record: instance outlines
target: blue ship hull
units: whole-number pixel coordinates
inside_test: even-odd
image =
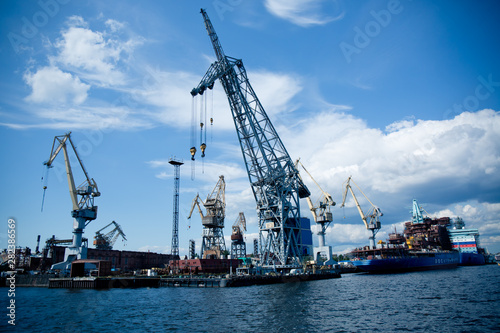
[[[456,268],[460,262],[460,254],[454,250],[450,252],[417,252],[398,257],[376,259],[361,259],[351,261],[359,270],[370,273],[391,273],[415,271]]]
[[[485,257],[483,254],[477,253],[473,253],[461,252],[460,255],[460,261],[459,265],[464,266],[481,265],[485,265],[486,261],[485,262]]]

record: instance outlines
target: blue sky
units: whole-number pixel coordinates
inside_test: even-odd
[[[208,95],[215,124],[207,127],[207,157],[190,162],[191,122],[191,89],[197,85],[215,57],[199,11],[205,7],[227,56],[243,59],[250,81],[292,158],[300,160],[338,204],[333,210],[335,220],[327,233],[327,242],[339,254],[368,243],[368,235],[350,197],[345,208],[340,208],[344,183],[350,175],[384,214],[378,239],[386,239],[389,232],[411,218],[409,211],[414,197],[431,216],[461,216],[468,227],[480,229],[482,245],[492,252],[500,252],[500,46],[499,4],[495,1],[442,1],[435,3],[420,1],[294,1],[276,0],[254,1],[96,1],[44,0],[0,2],[0,29],[0,126],[2,162],[0,212],[6,228],[0,234],[0,248],[7,245],[7,219],[13,217],[17,220],[17,245],[35,248],[36,236],[70,238],[72,229],[71,206],[61,155],[50,170],[43,213],[41,209],[44,168],[54,136],[70,132],[90,176],[95,179],[102,194],[96,201],[99,217],[87,226],[84,236],[92,240],[95,232],[114,220],[121,225],[129,241],[125,245],[118,240],[114,248],[170,253],[173,203],[173,167],[167,163],[170,157],[182,158],[181,177],[179,242],[181,255],[187,254],[189,239],[195,239],[199,253],[202,229],[199,215],[187,220],[192,200],[198,192],[203,199],[210,193],[222,173],[226,181],[226,239],[240,211],[245,213],[248,223],[247,242],[249,249],[258,232],[254,203],[227,101],[220,84]],[[83,177],[73,161],[76,183],[82,183]],[[305,177],[316,201],[320,191]],[[304,216],[310,216],[305,200],[300,204]],[[368,202],[360,200],[365,211]]]

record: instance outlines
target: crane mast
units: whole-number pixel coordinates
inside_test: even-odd
[[[97,216],[97,206],[94,205],[94,198],[100,196],[95,180],[90,178],[83,164],[71,139],[71,131],[69,133],[55,137],[53,143],[49,159],[44,164],[48,168],[52,167],[52,164],[61,150],[63,151],[70,195],[72,202],[72,208],[71,215],[75,220],[73,226],[73,237],[71,246],[67,247],[65,251],[65,261],[52,265],[52,269],[67,269],[73,260],[78,259],[86,259],[87,253],[87,248],[82,245],[82,241],[83,231],[90,221],[95,220]],[[68,153],[67,142],[69,142],[72,148],[86,179],[80,186],[76,187]],[[44,186],[44,191],[47,189]]]
[[[373,204],[363,192],[352,179],[351,175],[346,182],[346,186],[344,191],[342,204],[340,207],[344,207],[347,196],[349,190],[354,200],[359,213],[366,228],[371,231],[372,235],[369,237],[370,241],[370,246],[375,249],[375,236],[381,228],[381,223],[378,218],[383,215],[379,208]],[[366,215],[362,210],[358,200],[354,193],[350,183],[352,181],[358,189],[368,201],[372,206],[369,212]],[[368,218],[370,219],[368,222]]]
[[[212,43],[217,59],[209,68],[197,87],[190,91],[193,97],[203,94],[206,89],[212,89],[216,79],[220,81],[227,96],[249,179],[256,203],[259,223],[259,231],[261,259],[262,265],[277,268],[283,268],[302,265],[303,250],[301,236],[301,224],[299,199],[307,197],[311,194],[298,176],[298,172],[286,149],[267,115],[249,81],[242,60],[233,58],[225,55],[217,35],[205,10],[201,9],[206,29]]]

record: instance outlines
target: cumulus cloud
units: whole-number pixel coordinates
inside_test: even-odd
[[[272,14],[300,26],[305,27],[316,25],[323,25],[342,18],[344,13],[337,1],[299,0],[265,0],[265,8]]]
[[[419,120],[416,124],[405,123],[404,126],[389,126],[392,130],[385,133],[381,130],[368,127],[364,121],[348,114],[335,112],[323,112],[303,123],[297,128],[292,129],[285,127],[279,129],[292,154],[301,157],[307,168],[323,183],[330,183],[334,179],[346,179],[351,173],[358,182],[380,192],[395,193],[411,186],[431,183],[433,181],[459,177],[459,183],[474,182],[486,183],[493,180],[499,182],[499,177],[494,173],[500,168],[500,158],[498,154],[500,147],[500,113],[490,110],[484,110],[476,113],[463,113],[450,120],[434,121]]]
[[[35,73],[27,72],[24,76],[25,82],[31,87],[32,91],[30,95],[26,99],[31,102],[38,103],[61,104],[65,105],[70,104],[75,104],[77,105],[83,103],[87,98],[88,91],[90,86],[81,82],[79,78],[74,76],[55,67],[49,66],[38,69]]]
[[[124,85],[126,77],[118,65],[125,58],[130,54],[137,45],[141,43],[141,40],[137,39],[122,40],[113,36],[100,31],[94,31],[89,28],[87,24],[81,17],[73,16],[68,21],[69,27],[61,32],[61,36],[54,45],[58,51],[58,55],[51,60],[76,72],[82,77],[98,85],[106,86],[115,85]],[[115,32],[123,27],[123,23],[110,19],[106,21],[106,25],[110,28],[111,32]]]
[[[226,95],[217,80],[213,90],[208,90],[202,95],[195,96],[194,104],[188,92],[199,84],[201,75],[185,72],[171,72],[162,70],[158,68],[146,67],[147,74],[144,78],[142,88],[134,91],[134,98],[141,103],[158,107],[158,112],[151,113],[151,117],[163,123],[185,127],[189,127],[192,121],[191,116],[186,116],[186,111],[194,108],[195,124],[199,123],[200,108],[207,108],[207,111],[213,109],[218,129],[233,130],[234,125]],[[271,115],[280,113],[286,110],[292,110],[291,101],[302,89],[301,80],[290,74],[261,71],[253,72],[249,71],[248,76],[252,86],[256,92],[267,113]]]

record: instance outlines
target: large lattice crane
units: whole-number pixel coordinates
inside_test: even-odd
[[[304,250],[302,245],[301,224],[299,198],[309,197],[310,192],[300,179],[294,164],[249,82],[245,68],[241,59],[236,59],[225,55],[216,33],[206,12],[202,8],[201,13],[217,59],[209,68],[197,87],[190,91],[193,97],[203,94],[206,89],[212,89],[216,80],[220,80],[227,96],[252,190],[257,204],[261,259],[262,265],[279,269],[302,266],[303,262],[302,258]]]
[[[325,239],[326,231],[333,220],[333,215],[330,208],[336,205],[331,195],[322,189],[321,187],[298,159],[296,162],[296,166],[298,170],[299,164],[309,176],[319,189],[321,193],[321,195],[316,204],[313,203],[310,196],[306,198],[310,210],[313,216],[314,220],[320,227],[318,231],[318,247],[314,248],[316,262],[318,263],[322,262],[326,265],[331,265],[336,264],[332,257],[332,250],[331,246],[326,246]],[[324,255],[327,260],[321,260]],[[299,177],[302,178],[299,173]]]
[[[188,217],[189,220],[192,215],[194,208],[197,207],[202,221],[203,228],[201,252],[201,259],[220,259],[222,254],[227,251],[226,250],[225,242],[223,233],[225,214],[225,185],[224,176],[221,175],[213,191],[208,195],[206,200],[204,202],[199,196],[199,194],[194,198],[191,210]],[[205,215],[200,206],[200,201],[206,210]]]
[[[353,180],[351,175],[346,182],[345,190],[343,195],[343,199],[342,203],[341,208],[345,206],[348,190],[351,193],[363,222],[368,230],[370,230],[372,234],[369,238],[371,247],[375,249],[375,237],[377,233],[381,227],[381,223],[378,218],[384,215],[383,214],[378,207],[373,204]],[[356,197],[350,184],[352,182],[356,186],[361,193],[371,205],[369,211],[365,214],[362,210],[357,198]]]
[[[53,143],[49,159],[44,163],[49,169],[53,162],[61,150],[63,151],[68,182],[70,195],[72,202],[71,216],[75,219],[73,226],[73,237],[71,246],[67,247],[65,251],[65,258],[64,262],[53,264],[52,269],[67,269],[69,264],[76,259],[86,259],[87,255],[87,248],[82,245],[82,239],[83,231],[90,221],[95,220],[97,216],[97,206],[94,205],[94,198],[100,196],[95,180],[90,178],[83,164],[71,139],[71,131],[67,134],[55,137]],[[67,146],[68,141],[73,151],[85,176],[85,180],[80,186],[76,187],[70,163]],[[47,186],[44,186],[44,191],[46,190]]]
[[[123,231],[120,225],[114,221],[113,221],[107,225],[96,232],[96,236],[95,234],[94,239],[93,245],[98,249],[111,250],[117,239],[120,235],[126,242],[126,236]],[[111,226],[115,226],[112,230],[106,233],[100,233],[104,230]]]

